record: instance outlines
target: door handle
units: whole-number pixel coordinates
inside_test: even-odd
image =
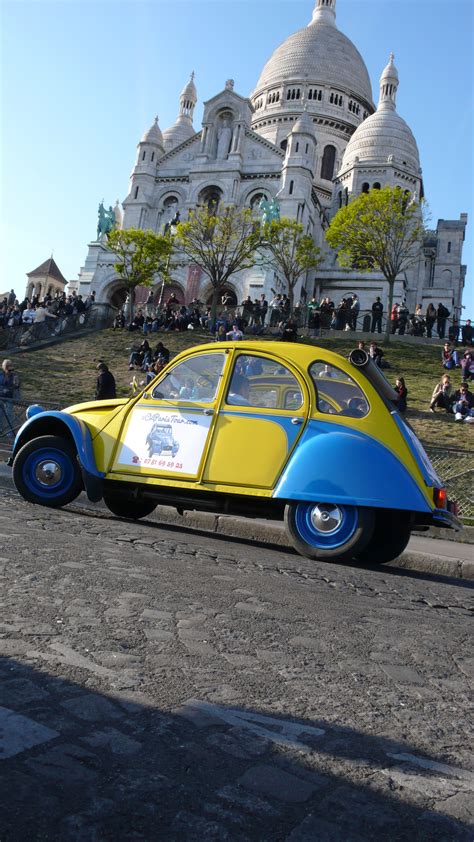
[[[204,415],[211,416],[214,414],[214,410],[212,409],[204,409],[203,412]]]
[[[302,424],[304,419],[300,417],[294,417],[291,419],[291,423],[295,425],[300,425]]]

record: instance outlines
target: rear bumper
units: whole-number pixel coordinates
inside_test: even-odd
[[[442,509],[437,509],[432,512],[432,525],[438,527],[456,529],[454,530],[459,531],[463,529],[463,525],[456,515],[449,511]]]

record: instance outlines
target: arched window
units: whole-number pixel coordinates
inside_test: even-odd
[[[146,156],[146,151],[143,151],[142,158],[142,160],[145,160]]]
[[[134,197],[136,199],[137,199],[139,191],[139,186],[137,186],[135,190]]]
[[[155,153],[156,152],[152,152],[151,157],[151,162],[153,162],[154,161]]]
[[[325,147],[321,167],[321,178],[327,180],[332,180],[334,172],[335,159],[336,153],[336,149],[333,145],[329,145]]]
[[[215,213],[222,198],[222,191],[218,187],[210,186],[202,190],[198,197],[198,205],[204,205],[210,212]]]
[[[364,182],[362,186],[362,193],[369,193],[370,187],[368,182]]]
[[[293,194],[294,182],[292,179],[290,182],[289,191],[289,195],[291,195]]]
[[[288,141],[286,140],[288,139],[284,139],[280,144],[280,148],[283,150],[286,150]]]
[[[447,253],[450,253],[451,251],[451,241],[448,241],[447,246]]]
[[[299,142],[296,142],[295,151],[296,154],[299,150]]]
[[[338,194],[338,201],[339,209],[342,208],[342,191],[339,191]]]
[[[347,188],[345,188],[344,193],[344,201],[346,206],[348,205],[349,197],[349,193]]]
[[[381,188],[381,184],[379,182],[375,182],[373,185],[373,189],[380,190]]]
[[[257,210],[260,202],[262,199],[267,200],[267,197],[268,198],[266,194],[261,192],[259,192],[250,197],[250,206],[251,210]]]

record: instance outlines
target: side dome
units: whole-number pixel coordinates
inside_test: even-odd
[[[344,153],[340,172],[346,171],[356,160],[361,163],[385,163],[390,159],[405,167],[412,174],[418,176],[420,171],[420,160],[418,148],[415,138],[410,128],[396,110],[396,96],[399,82],[398,73],[394,63],[394,57],[391,53],[390,59],[380,78],[380,98],[376,112],[363,121],[353,135]]]
[[[141,139],[140,143],[148,143],[157,145],[163,147],[163,136],[158,124],[158,117],[156,117],[152,125],[143,135]]]
[[[179,115],[174,124],[163,132],[163,138],[165,150],[170,151],[193,136],[195,132],[191,119],[184,115]]]
[[[341,169],[343,171],[352,165],[357,157],[360,162],[369,162],[379,163],[386,162],[391,155],[399,165],[403,165],[414,174],[418,174],[420,167],[419,153],[415,137],[406,122],[395,112],[390,113],[377,111],[366,119],[355,132],[344,153]]]

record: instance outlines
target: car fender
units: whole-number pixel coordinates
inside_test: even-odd
[[[349,505],[428,512],[432,510],[418,482],[392,451],[371,436],[354,429],[349,429],[330,422],[310,421],[280,478],[273,496],[280,499],[331,502]]]
[[[68,438],[72,437],[76,448],[85,488],[88,498],[93,502],[99,501],[102,497],[102,480],[105,474],[97,469],[93,449],[91,433],[84,421],[61,411],[44,411],[36,414],[26,421],[19,430],[15,439],[11,460],[12,462],[21,447],[29,441],[37,437],[45,435],[60,435],[67,430]]]

